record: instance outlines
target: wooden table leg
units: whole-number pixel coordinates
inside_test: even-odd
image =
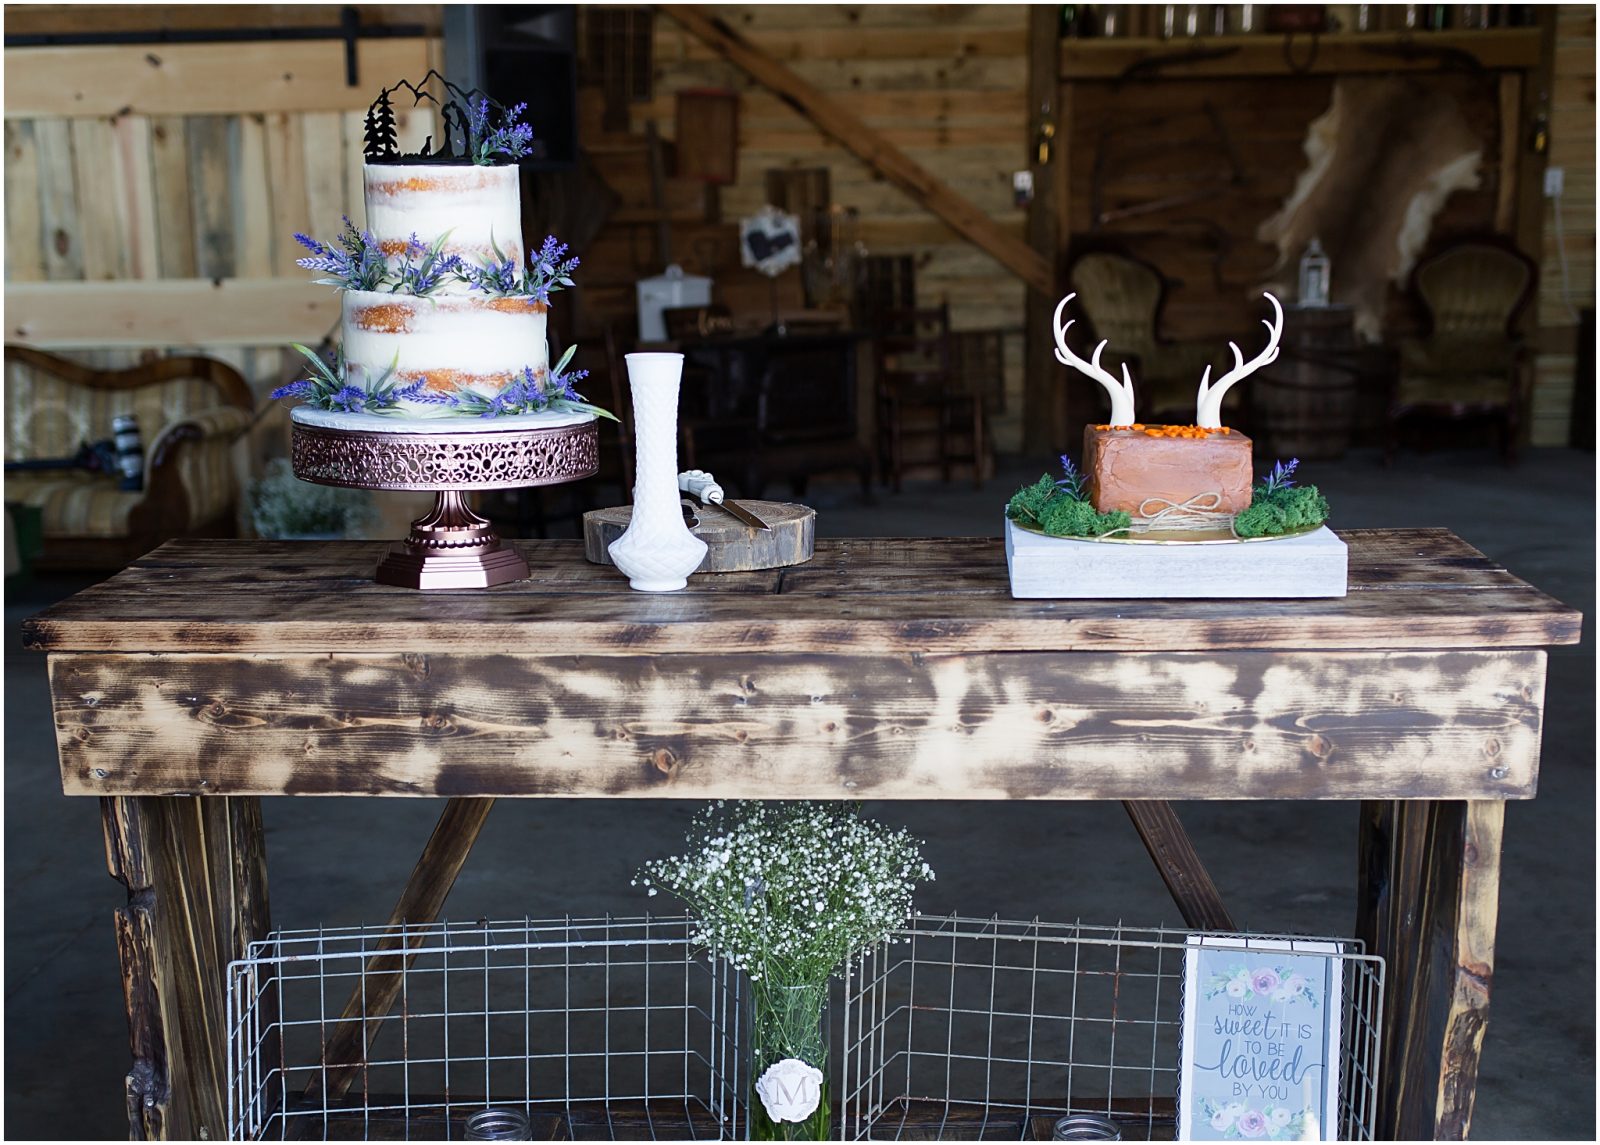
[[[1370,801],[1362,804],[1357,935],[1387,960],[1376,1138],[1418,1140],[1465,1140],[1469,1130],[1492,979],[1504,804],[1496,801]]]
[[[101,799],[109,872],[127,888],[128,904],[115,912],[133,1062],[126,1084],[130,1139],[226,1139],[226,967],[251,941],[265,937],[270,928],[260,802],[256,797],[191,798],[144,796]]]
[[[1198,930],[1232,932],[1237,929],[1216,887],[1170,802],[1164,800],[1126,801],[1122,803],[1188,926]]]

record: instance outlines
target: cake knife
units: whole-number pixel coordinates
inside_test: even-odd
[[[770,531],[770,526],[754,513],[734,501],[725,500],[724,491],[709,472],[701,470],[691,470],[679,474],[678,483],[680,490],[698,499],[704,504],[716,504],[746,525],[765,531]]]

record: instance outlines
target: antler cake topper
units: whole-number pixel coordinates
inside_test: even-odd
[[[1220,377],[1215,384],[1210,382],[1211,366],[1207,364],[1201,380],[1198,393],[1196,425],[1205,428],[1221,428],[1220,414],[1223,397],[1232,385],[1260,368],[1273,362],[1278,357],[1284,317],[1281,303],[1269,292],[1264,292],[1264,296],[1274,308],[1274,319],[1261,319],[1269,333],[1268,345],[1258,355],[1247,363],[1236,343],[1228,341],[1235,359],[1235,367]]]
[[[1066,335],[1075,320],[1068,320],[1063,326],[1061,319],[1064,309],[1076,296],[1075,292],[1067,295],[1059,302],[1052,319],[1056,345],[1055,355],[1059,361],[1095,379],[1106,389],[1111,398],[1112,405],[1110,424],[1114,426],[1132,425],[1135,420],[1135,400],[1132,380],[1125,361],[1122,366],[1123,378],[1120,383],[1114,375],[1100,366],[1100,358],[1109,340],[1103,339],[1092,353],[1090,361],[1086,362],[1074,353],[1066,344]]]
[[[1281,303],[1269,292],[1263,292],[1274,311],[1274,318],[1261,320],[1269,332],[1268,344],[1258,355],[1246,362],[1236,342],[1227,342],[1235,357],[1235,366],[1212,383],[1210,379],[1211,367],[1207,364],[1199,386],[1195,426],[1208,429],[1221,429],[1221,403],[1228,390],[1236,383],[1262,367],[1272,363],[1278,357],[1284,317]],[[1122,381],[1100,365],[1101,356],[1109,340],[1101,340],[1086,362],[1067,346],[1066,335],[1075,320],[1062,323],[1063,310],[1076,296],[1076,292],[1067,294],[1057,305],[1052,322],[1056,345],[1055,355],[1060,362],[1096,380],[1109,393],[1112,403],[1109,424],[1116,427],[1130,426],[1135,423],[1135,397],[1133,383],[1125,361],[1122,366]]]

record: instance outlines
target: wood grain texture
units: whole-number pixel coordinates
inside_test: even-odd
[[[1539,30],[1507,27],[1503,29],[1429,32],[1425,47],[1402,33],[1349,33],[1318,36],[1318,52],[1295,70],[1310,74],[1350,74],[1366,72],[1437,71],[1451,63],[1437,51],[1465,54],[1485,68],[1532,68],[1539,62]],[[1061,40],[1061,71],[1064,79],[1115,79],[1136,64],[1198,52],[1214,53],[1204,58],[1178,61],[1161,67],[1161,75],[1183,78],[1226,76],[1281,75],[1285,69],[1281,40],[1255,35],[1205,37],[1190,46],[1154,38],[1068,39]]]
[[[281,42],[261,41],[143,45],[89,45],[7,48],[5,58],[5,118],[141,115],[232,115],[249,113],[365,110],[371,99],[370,81],[353,87],[346,84],[343,42],[332,39],[297,42],[289,53]],[[427,69],[427,38],[365,38],[358,41],[359,67],[362,77],[421,76]]]
[[[126,1084],[131,1139],[226,1140],[226,966],[270,930],[259,799],[249,798],[202,800],[159,798],[115,798],[102,801],[108,869],[128,890],[128,905],[116,912],[115,922],[129,1022],[133,1062]]]
[[[756,515],[770,527],[764,531],[745,524],[717,505],[702,505],[697,511],[699,523],[692,531],[709,546],[697,573],[747,572],[793,566],[808,561],[813,556],[816,511],[804,505],[742,499],[737,503]],[[607,548],[622,535],[631,521],[631,505],[585,512],[583,519],[585,559],[600,565],[613,565]]]
[[[1343,599],[1296,601],[1022,601],[1010,599],[1001,541],[983,538],[937,540],[874,538],[818,541],[813,560],[795,568],[692,578],[688,591],[644,595],[624,590],[615,572],[586,562],[578,541],[517,542],[535,573],[527,581],[486,590],[421,594],[377,585],[370,579],[386,543],[173,541],[133,563],[128,569],[26,621],[23,638],[30,649],[95,652],[362,653],[612,655],[723,652],[946,655],[997,652],[1522,648],[1577,642],[1581,615],[1526,584],[1445,530],[1356,530],[1340,533],[1350,546],[1349,594]]]
[[[232,278],[224,277],[123,282],[108,281],[8,283],[5,290],[6,336],[42,348],[221,346],[253,346],[296,341],[316,343],[339,318],[339,296],[290,277]],[[222,229],[203,229],[199,245],[199,270],[233,263],[232,214],[220,215]]]
[[[1023,280],[1047,293],[1054,287],[1049,263],[1014,235],[993,225],[988,215],[862,122],[848,106],[824,94],[820,87],[838,79],[825,69],[851,66],[844,62],[820,61],[823,73],[785,64],[744,37],[720,17],[694,5],[668,5],[660,10],[760,83],[773,90],[825,132]],[[876,67],[894,67],[898,63],[858,65],[847,81],[851,87],[922,86],[924,70],[914,64],[900,67],[911,82],[898,85],[867,82],[861,73]],[[997,69],[994,86],[1007,89],[1015,84],[1014,70],[1008,62]]]
[[[1170,802],[1163,800],[1126,800],[1123,805],[1187,925],[1194,929],[1234,933],[1238,928]]]
[[[1468,1137],[1493,975],[1504,804],[1496,801],[1372,802],[1362,805],[1357,936],[1387,961],[1376,1137],[1381,1140],[1464,1140]]]
[[[554,656],[532,643],[520,654],[53,655],[49,663],[64,787],[69,794],[344,794],[427,796],[558,796],[983,799],[1292,798],[1525,798],[1536,786],[1545,661],[1542,650],[1387,653],[1002,653],[963,655],[703,652],[695,655]]]

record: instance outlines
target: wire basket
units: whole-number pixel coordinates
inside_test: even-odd
[[[1050,1139],[1057,1118],[1086,1114],[1114,1121],[1124,1139],[1173,1139],[1176,1130],[1185,960],[1193,931],[1016,922],[951,917],[920,918],[850,967],[845,983],[842,1130],[850,1139]],[[1367,1141],[1373,1138],[1384,966],[1355,942],[1289,936],[1240,935],[1252,944],[1340,961],[1342,1020],[1338,1138]]]
[[[463,1140],[470,1116],[491,1108],[524,1115],[535,1139],[737,1139],[745,1130],[741,1090],[743,985],[725,961],[695,950],[688,919],[608,918],[274,932],[229,966],[228,1026],[229,1134],[232,1139]],[[395,976],[399,987],[386,1014],[375,1003]]]

